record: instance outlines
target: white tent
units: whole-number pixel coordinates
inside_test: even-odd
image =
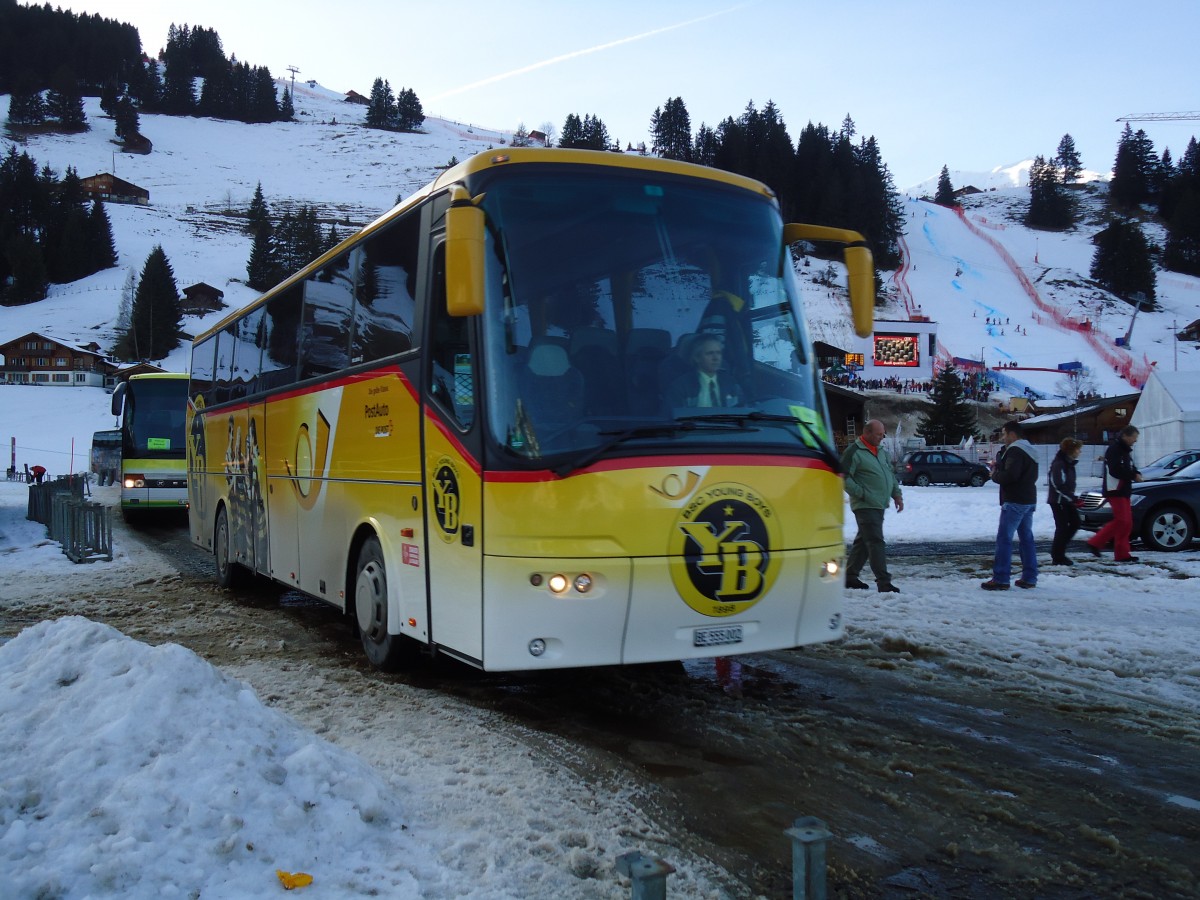
[[[1200,448],[1200,372],[1163,372],[1154,370],[1146,383],[1129,422],[1141,430],[1139,440],[1134,449],[1135,463],[1145,465],[1165,454],[1182,449]]]

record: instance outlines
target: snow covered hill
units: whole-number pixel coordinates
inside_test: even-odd
[[[139,272],[153,246],[162,244],[181,288],[202,281],[221,289],[229,306],[238,307],[256,296],[244,283],[251,242],[241,219],[259,182],[273,213],[308,203],[345,233],[374,219],[397,201],[433,179],[447,164],[503,143],[509,134],[431,117],[420,134],[389,133],[361,127],[365,108],[320,85],[300,83],[295,86],[295,122],[254,125],[222,120],[143,115],[140,126],[155,148],[146,156],[120,153],[113,141],[113,125],[93,98],[84,102],[91,130],[77,135],[31,134],[19,148],[61,175],[71,165],[81,177],[109,171],[150,191],[150,206],[107,206],[120,256],[120,266],[68,285],[53,286],[47,299],[31,306],[0,310],[0,337],[7,339],[37,329],[65,341],[112,346],[121,290],[129,271]],[[878,318],[899,320],[919,312],[939,324],[939,354],[1051,370],[1011,372],[1013,390],[1028,386],[1046,395],[1056,394],[1058,363],[1077,360],[1092,371],[1101,394],[1120,394],[1136,389],[1151,365],[1200,369],[1200,347],[1174,343],[1173,332],[1200,317],[1200,279],[1160,272],[1160,311],[1140,313],[1132,333],[1132,353],[1115,346],[1128,332],[1133,310],[1098,290],[1088,279],[1093,235],[1104,225],[1104,183],[1093,182],[1076,189],[1084,213],[1081,226],[1068,233],[1031,232],[1020,224],[1027,202],[1023,163],[994,171],[997,188],[965,198],[963,216],[912,197],[906,199],[905,266],[886,273]],[[814,337],[848,347],[851,334],[846,304],[816,282],[817,267],[800,270]],[[186,370],[189,348],[181,346],[163,363],[172,370]],[[224,314],[185,318],[185,330],[199,332]]]

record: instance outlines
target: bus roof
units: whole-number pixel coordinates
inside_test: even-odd
[[[773,201],[777,199],[774,191],[762,182],[724,170],[664,158],[591,150],[535,148],[512,148],[483,151],[450,168],[379,217],[347,237],[336,246],[266,291],[249,303],[232,311],[217,323],[195,337],[194,343],[206,339],[286,287],[304,279],[340,254],[348,243],[364,237],[428,198],[464,181],[473,175],[500,166],[517,166],[531,163],[625,169],[705,180],[753,192]],[[159,377],[151,375],[131,377]]]
[[[132,375],[124,380],[131,381],[138,381],[162,379],[168,380],[177,379],[189,379],[189,373],[163,372],[159,373],[141,373]]]

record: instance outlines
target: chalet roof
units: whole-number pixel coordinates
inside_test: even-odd
[[[19,342],[32,339],[50,342],[57,346],[69,349],[73,352],[94,356],[102,360],[106,358],[105,354],[59,339],[41,332],[34,331],[5,341],[0,341],[0,346],[10,346]]]
[[[109,173],[98,173],[79,180],[84,188],[91,188],[102,179],[110,180],[115,193],[134,194],[141,193],[149,196],[148,190]]]
[[[184,294],[187,295],[191,292],[210,293],[220,297],[224,297],[224,292],[204,282],[199,282],[182,289]]]
[[[1077,415],[1085,415],[1098,412],[1104,409],[1115,406],[1136,404],[1140,397],[1140,393],[1135,393],[1113,397],[1093,398],[1051,413],[1045,413],[1023,420],[1022,425],[1026,427],[1040,425],[1071,418]]]

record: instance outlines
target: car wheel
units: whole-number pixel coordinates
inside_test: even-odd
[[[969,480],[970,487],[981,487],[985,482],[987,480],[983,474],[977,472],[972,474]]]
[[[360,639],[368,660],[376,667],[386,671],[397,669],[406,655],[408,639],[400,635],[390,634],[388,628],[388,591],[386,569],[379,540],[373,536],[365,541],[358,554],[352,606]]]
[[[925,473],[920,473],[915,478],[915,484],[923,487],[928,486],[931,482],[929,475]]]
[[[1143,539],[1148,546],[1160,551],[1176,551],[1184,549],[1189,546],[1195,534],[1195,526],[1187,511],[1179,507],[1168,506],[1154,510],[1147,517],[1143,524]]]

